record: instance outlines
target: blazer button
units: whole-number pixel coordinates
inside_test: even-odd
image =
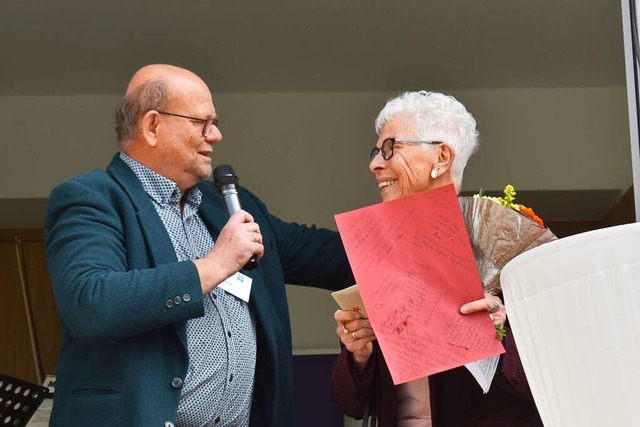
[[[170,299],[166,301],[165,305],[167,308],[171,308],[172,307],[174,303],[173,304],[173,300]]]
[[[190,302],[191,298],[190,294],[184,294],[182,297],[183,301],[186,302]]]
[[[178,305],[182,302],[182,298],[180,296],[176,296],[173,298],[173,302],[177,305]]]
[[[164,424],[165,427],[175,427],[173,422],[170,421],[166,421]]]
[[[172,379],[171,384],[173,388],[179,388],[182,386],[183,382],[181,378],[176,377]]]

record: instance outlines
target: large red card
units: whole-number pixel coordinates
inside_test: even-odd
[[[484,297],[482,287],[453,184],[404,198],[379,204],[336,215],[335,218],[366,309],[395,384],[399,384],[502,353],[504,349],[486,312],[463,315],[458,310],[464,304]]]

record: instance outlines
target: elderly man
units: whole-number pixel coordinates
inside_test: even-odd
[[[292,346],[284,283],[319,286],[328,289],[339,289],[354,282],[337,233],[282,221],[269,214],[264,204],[245,188],[239,191],[243,209],[228,218],[223,202],[210,182],[201,182],[212,173],[211,156],[214,145],[222,141],[211,93],[203,80],[189,70],[161,64],[145,66],[134,75],[116,112],[116,129],[121,148],[105,171],[96,171],[74,177],[58,185],[49,197],[45,230],[48,263],[65,339],[59,356],[52,426],[292,426]],[[235,287],[252,280],[250,299],[221,289],[223,280]],[[256,270],[239,272],[252,255],[261,258]]]

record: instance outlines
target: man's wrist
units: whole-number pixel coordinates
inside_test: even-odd
[[[222,268],[215,268],[212,264],[211,260],[203,259],[192,260],[198,272],[201,284],[203,295],[208,293],[226,279],[234,274],[233,272],[227,274]]]

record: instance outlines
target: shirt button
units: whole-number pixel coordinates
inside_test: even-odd
[[[177,305],[178,305],[182,302],[182,298],[180,296],[176,296],[173,298],[173,302]]]
[[[165,305],[167,308],[171,308],[172,307],[174,303],[173,304],[173,300],[170,299],[166,301]]]
[[[190,294],[186,294],[186,292],[182,297],[183,301],[186,302],[190,302],[191,298]]]
[[[234,381],[233,380],[233,374],[230,374],[229,381],[230,382]]]
[[[166,421],[164,424],[165,427],[174,427],[174,423],[170,421]]]
[[[217,299],[217,295],[215,293],[213,294],[212,295],[213,299]]]
[[[215,425],[216,424],[220,423],[221,419],[220,416],[217,416],[214,421]]]
[[[231,337],[232,335],[232,334],[229,330],[228,332],[228,337]]]
[[[183,382],[181,378],[176,377],[172,379],[171,384],[173,388],[179,388],[182,386]]]

